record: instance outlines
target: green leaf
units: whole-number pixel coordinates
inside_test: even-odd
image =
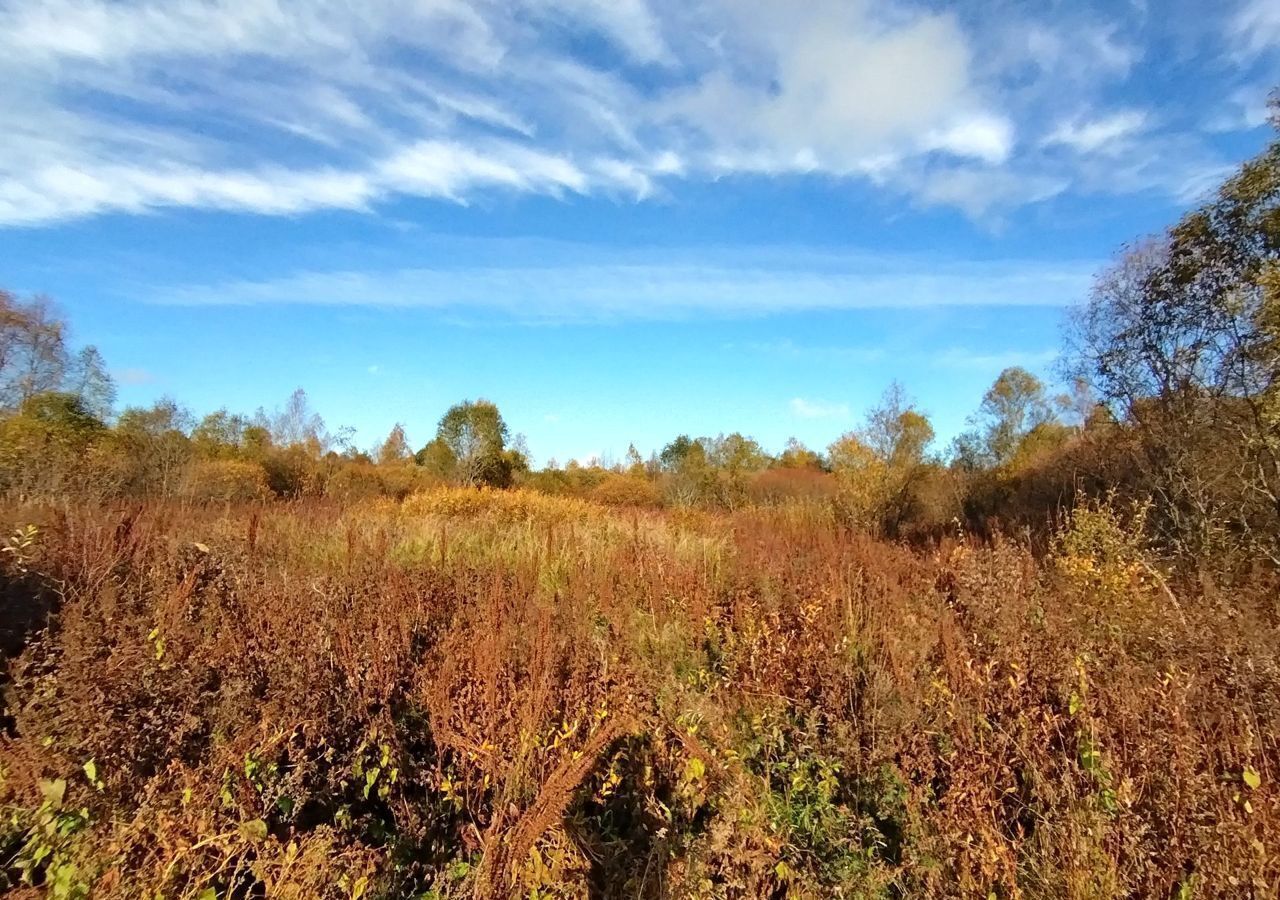
[[[217,892],[215,888],[211,887],[207,887],[197,896],[196,900],[217,900]]]
[[[96,785],[98,781],[96,761],[92,758],[83,764],[83,770],[88,780],[92,783]]]
[[[268,832],[268,827],[264,820],[260,819],[256,819],[241,823],[239,830],[242,836],[250,842],[259,843],[266,839]]]
[[[1081,701],[1079,695],[1073,691],[1069,699],[1069,714],[1075,716],[1079,711],[1081,707]]]
[[[1242,773],[1242,779],[1246,786],[1253,790],[1259,789],[1261,783],[1261,777],[1259,772],[1250,766],[1246,766]]]

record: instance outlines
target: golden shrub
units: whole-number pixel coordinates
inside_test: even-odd
[[[1112,497],[1100,500],[1081,497],[1053,538],[1051,556],[1054,568],[1067,582],[1081,592],[1103,601],[1116,602],[1143,588],[1144,583],[1155,575],[1147,556],[1146,520],[1148,505],[1134,504],[1125,516],[1117,510]]]
[[[239,460],[207,460],[194,464],[187,477],[184,494],[191,499],[202,501],[247,502],[266,499],[270,494],[265,471],[258,463]]]
[[[662,492],[656,483],[644,477],[611,473],[592,490],[590,496],[596,502],[611,506],[643,506],[650,507],[662,505]]]

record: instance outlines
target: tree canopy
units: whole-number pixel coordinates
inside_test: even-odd
[[[438,459],[444,450],[448,451],[453,474],[459,483],[466,485],[504,486],[510,483],[512,472],[512,460],[505,455],[509,430],[496,405],[489,401],[481,399],[474,401],[465,401],[450,408],[440,420],[437,430],[438,447],[433,453]]]

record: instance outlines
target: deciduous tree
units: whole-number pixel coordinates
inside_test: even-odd
[[[379,447],[377,453],[377,462],[382,465],[389,465],[398,464],[410,459],[412,455],[403,427],[400,423],[396,423],[384,441]]]
[[[1010,367],[1001,372],[987,392],[969,430],[957,438],[953,446],[956,459],[965,469],[1003,466],[1013,459],[1025,437],[1038,427],[1056,420],[1054,407],[1041,380],[1022,367]]]
[[[465,401],[450,408],[440,420],[437,431],[437,439],[451,454],[453,461],[453,476],[460,484],[473,485],[506,486],[510,484],[512,472],[511,460],[504,456],[509,431],[496,405],[486,400],[481,399],[476,401]]]
[[[1130,429],[1149,490],[1161,498],[1155,516],[1191,554],[1208,559],[1238,540],[1280,562],[1280,422],[1280,139],[1224,182],[1211,200],[1189,213],[1164,234],[1128,248],[1097,280],[1091,298],[1070,338],[1074,363],[1115,417]]]

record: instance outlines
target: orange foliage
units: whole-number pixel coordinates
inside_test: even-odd
[[[53,630],[26,632],[26,647],[10,661],[10,718],[0,751],[9,881],[62,882],[98,897],[352,896],[776,896],[1055,897],[1267,894],[1279,881],[1280,665],[1271,583],[1222,597],[1203,586],[1172,589],[1112,515],[1088,506],[1059,537],[1047,566],[1013,543],[947,542],[919,553],[845,530],[823,505],[787,503],[728,514],[636,512],[529,493],[438,489],[397,504],[114,509],[9,510],[8,523],[37,526],[5,544],[2,581],[8,607],[61,601]]]

